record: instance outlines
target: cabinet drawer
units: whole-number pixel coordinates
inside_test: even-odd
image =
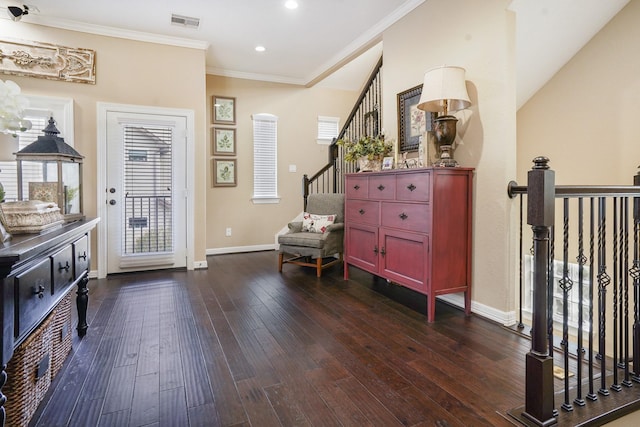
[[[59,293],[67,289],[69,285],[73,282],[73,263],[72,246],[70,245],[55,254],[51,256],[52,264],[52,270],[53,292],[54,294]]]
[[[368,176],[347,176],[346,179],[345,189],[347,198],[368,198]]]
[[[430,204],[408,204],[404,203],[382,202],[381,222],[382,226],[396,228],[404,230],[425,233],[430,232],[431,216]]]
[[[88,238],[86,235],[76,241],[72,244],[73,248],[74,270],[74,279],[77,279],[82,276],[83,273],[88,270],[90,261],[89,254],[88,242]]]
[[[16,294],[18,295],[18,299],[16,308],[18,321],[15,327],[15,336],[19,337],[28,331],[38,323],[50,308],[53,300],[51,288],[51,266],[50,259],[47,258],[25,272],[15,277]]]
[[[430,181],[431,177],[429,173],[411,173],[407,174],[398,175],[396,182],[396,192],[398,200],[413,201],[425,202],[429,201],[430,191]]]
[[[382,175],[377,175],[369,177],[369,197],[373,199],[382,200],[391,200],[395,199],[396,195],[396,179],[395,175],[386,175],[388,176]]]
[[[379,203],[374,201],[360,200],[348,200],[346,204],[346,209],[345,216],[348,223],[351,222],[373,225],[378,225],[379,221],[378,213],[379,207]]]

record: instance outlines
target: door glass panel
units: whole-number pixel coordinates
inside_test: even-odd
[[[122,232],[122,252],[124,256],[151,253],[169,253],[174,251],[172,207],[172,127],[152,126],[124,125],[124,178],[123,198],[124,202]]]

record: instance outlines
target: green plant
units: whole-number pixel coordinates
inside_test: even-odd
[[[66,187],[65,190],[66,202],[69,203],[75,198],[79,190],[79,187]]]
[[[360,158],[365,157],[370,160],[378,159],[380,160],[384,157],[392,153],[393,149],[393,142],[385,140],[383,135],[375,137],[363,136],[356,142],[344,139],[337,140],[337,144],[344,147],[344,159],[347,161],[355,161]]]

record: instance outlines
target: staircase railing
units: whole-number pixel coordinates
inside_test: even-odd
[[[332,142],[328,150],[328,163],[317,172],[309,178],[305,173],[303,177],[303,186],[304,208],[306,209],[308,195],[314,193],[344,193],[344,174],[356,171],[354,162],[345,162],[343,148],[336,143],[341,139],[356,140],[365,135],[376,135],[380,133],[382,119],[381,114],[381,78],[382,56],[373,70],[338,136]]]
[[[509,184],[508,192],[511,197],[520,196],[520,316],[518,328],[524,331],[526,322],[530,321],[531,350],[526,356],[525,406],[508,412],[515,418],[527,425],[543,426],[562,425],[600,425],[640,408],[640,346],[640,172],[634,176],[633,186],[555,186],[554,171],[550,169],[547,158],[538,157],[532,170],[528,174],[528,186],[518,186],[514,181]],[[531,241],[522,237],[522,216],[525,194],[527,219],[532,231]],[[524,256],[522,248],[527,241],[531,242],[531,256]],[[530,319],[524,319],[523,306],[530,312]],[[555,405],[555,397],[562,401],[558,409]]]

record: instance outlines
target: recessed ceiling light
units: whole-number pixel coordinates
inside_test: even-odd
[[[295,0],[287,0],[285,3],[285,7],[289,9],[296,9],[298,6],[298,2]]]
[[[259,46],[261,45],[257,46],[256,45],[255,50],[258,52],[262,52],[266,51],[266,48],[263,46]]]

